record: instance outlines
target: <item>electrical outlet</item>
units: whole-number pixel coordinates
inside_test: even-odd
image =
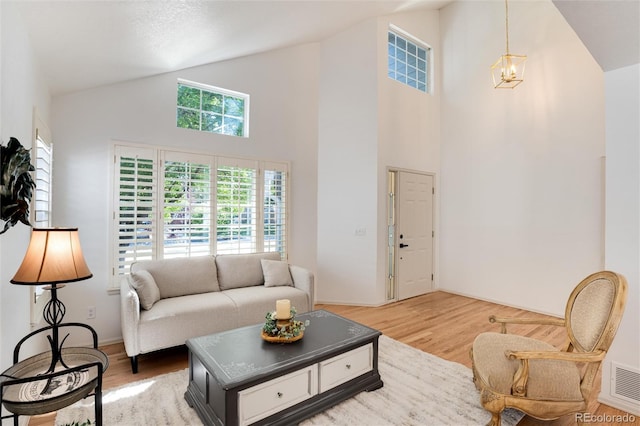
[[[87,319],[95,319],[96,315],[96,307],[94,306],[88,306],[87,309]]]

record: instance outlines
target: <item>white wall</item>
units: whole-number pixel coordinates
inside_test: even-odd
[[[640,64],[634,65],[605,73],[606,103],[606,248],[605,262],[606,268],[624,274],[628,282],[628,297],[626,309],[619,330],[602,368],[602,386],[599,401],[640,415],[640,408],[636,405],[611,395],[613,389],[611,366],[612,361],[640,372],[640,188],[640,124],[638,120],[640,116]]]
[[[376,19],[371,19],[323,41],[321,45],[320,68],[318,160],[318,262],[316,299],[320,302],[355,302],[365,305],[377,303],[378,297],[375,293],[376,267],[376,234],[377,212],[376,204],[377,182],[377,62]],[[356,228],[366,228],[366,236],[355,236]]]
[[[1,53],[0,92],[0,124],[0,140],[3,145],[7,144],[11,136],[17,138],[26,149],[32,147],[33,111],[35,106],[43,120],[48,121],[50,101],[49,92],[33,54],[32,48],[21,17],[12,3],[0,2]],[[13,364],[12,354],[15,344],[30,331],[30,300],[31,288],[27,286],[10,285],[9,281],[13,276],[20,265],[30,239],[30,228],[20,222],[4,234],[0,235],[0,342],[0,371]],[[36,349],[26,345],[24,355],[29,355]],[[3,221],[0,226],[5,226]]]
[[[56,167],[54,172],[55,216],[57,225],[79,226],[86,261],[94,274],[93,279],[68,286],[59,295],[66,302],[68,319],[87,322],[98,331],[101,343],[121,338],[119,316],[119,295],[107,295],[107,281],[109,277],[109,242],[110,146],[112,139],[262,159],[291,161],[291,228],[289,251],[289,262],[315,270],[316,185],[318,44],[308,44],[296,47],[98,88],[53,98],[53,131],[56,142],[55,153]],[[251,94],[250,138],[246,139],[175,128],[177,77]],[[96,320],[85,320],[88,305],[97,306]]]
[[[378,73],[378,91],[379,95],[378,110],[379,147],[378,168],[378,213],[377,294],[385,295],[388,271],[387,265],[388,245],[387,220],[388,197],[387,190],[387,167],[434,174],[436,189],[439,185],[440,161],[440,108],[441,80],[440,67],[442,56],[440,38],[439,11],[425,10],[387,16],[378,20],[378,36],[379,44],[378,70],[387,70],[387,33],[391,24],[404,30],[428,45],[432,53],[431,59],[434,66],[430,78],[431,88],[430,93],[425,93],[393,80],[383,71]],[[440,190],[437,188],[434,205],[436,210],[434,215],[435,245],[433,265],[436,287],[439,279],[438,268],[439,217],[438,212]]]
[[[317,301],[327,303],[377,305],[385,303],[386,265],[387,166],[437,173],[439,164],[438,151],[439,139],[438,90],[431,96],[389,79],[387,75],[387,33],[390,22],[431,45],[439,58],[438,11],[415,11],[366,21],[321,42],[318,171],[318,252]],[[365,235],[355,235],[358,228],[366,230]]]
[[[504,52],[504,3],[493,1],[463,1],[453,3],[442,10],[440,23],[443,60],[442,122],[441,237],[440,286],[443,290],[562,316],[569,293],[581,279],[602,267],[603,235],[601,158],[604,154],[604,81],[601,69],[550,1],[520,1],[510,3],[510,53],[528,55],[525,82],[513,90],[494,90],[489,68]]]

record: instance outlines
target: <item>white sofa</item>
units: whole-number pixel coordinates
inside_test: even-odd
[[[289,299],[299,314],[313,309],[314,293],[314,277],[309,270],[280,261],[280,253],[257,253],[253,254],[222,255],[135,262],[131,266],[130,273],[121,281],[121,326],[126,353],[130,357],[133,374],[138,372],[138,355],[184,344],[190,338],[264,322],[266,313],[275,310],[277,299]]]

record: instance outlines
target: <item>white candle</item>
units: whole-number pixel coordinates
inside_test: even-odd
[[[277,300],[276,303],[276,319],[289,319],[291,315],[290,314],[290,300],[286,299],[282,299],[284,300]]]

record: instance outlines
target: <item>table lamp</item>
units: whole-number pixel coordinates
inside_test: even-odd
[[[43,314],[44,319],[52,328],[52,334],[47,336],[52,350],[51,364],[47,372],[53,372],[58,361],[67,368],[62,359],[61,354],[63,341],[59,344],[58,327],[62,322],[66,309],[64,305],[57,297],[57,290],[64,287],[64,283],[79,281],[91,278],[92,274],[85,261],[81,247],[77,228],[33,228],[30,242],[21,265],[15,275],[10,281],[12,284],[27,285],[46,285],[45,290],[51,291],[51,298],[44,307]]]

